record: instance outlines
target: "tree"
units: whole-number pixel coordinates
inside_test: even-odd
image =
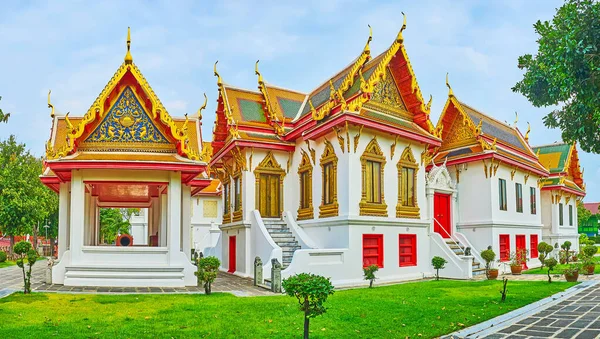
[[[548,282],[550,283],[552,282],[551,278],[550,273],[557,265],[558,264],[557,260],[553,258],[550,258],[545,260],[545,265],[546,265],[548,269],[547,273],[548,277]]]
[[[283,280],[282,286],[285,290],[287,295],[292,297],[296,297],[298,301],[300,310],[304,313],[304,339],[309,338],[309,326],[310,318],[314,318],[325,313],[327,309],[323,305],[326,301],[329,295],[334,294],[334,288],[329,278],[317,275],[305,273],[301,273]]]
[[[119,209],[111,208],[100,208],[100,233],[105,244],[112,244],[116,239],[119,234],[130,234],[130,223],[128,220],[124,220],[124,216]]]
[[[593,0],[567,0],[563,6],[558,9],[552,21],[537,21],[533,26],[539,37],[537,55],[526,54],[518,58],[518,67],[525,70],[524,78],[511,89],[522,94],[536,107],[544,107],[552,105],[560,106],[544,117],[544,124],[550,128],[561,128],[563,141],[578,141],[583,151],[600,153],[600,91],[600,2]]]
[[[577,213],[578,225],[584,225],[589,219],[592,215],[592,213],[587,209],[585,207],[582,202],[577,202]]]
[[[37,259],[37,254],[30,243],[26,241],[21,241],[15,245],[14,248],[15,253],[19,256],[16,262],[18,266],[22,269],[23,273],[24,285],[24,294],[29,294],[31,291],[31,275],[32,267],[35,263]],[[25,269],[25,259],[27,260],[28,270],[26,273]]]
[[[48,216],[57,210],[58,200],[54,193],[40,182],[39,176],[42,172],[42,160],[33,156],[26,148],[25,144],[18,143],[12,134],[8,139],[0,142],[0,230],[4,234],[10,236],[11,246],[11,253],[14,245],[14,236],[18,235],[31,234],[34,226],[38,223],[43,223]]]
[[[220,261],[217,257],[211,256],[206,257],[202,257],[197,260],[197,272],[195,272],[196,277],[197,276],[199,284],[202,284],[205,289],[205,294],[210,295],[211,293],[211,286],[217,277],[218,272],[220,265]]]
[[[4,113],[2,109],[0,107],[0,122],[2,122],[7,123],[10,116],[10,113]],[[0,97],[0,101],[2,99],[1,95]]]
[[[374,287],[373,286],[374,281],[376,278],[375,274],[379,269],[378,265],[372,264],[367,267],[363,268],[363,271],[365,280],[369,280],[369,288],[370,288]]]
[[[553,246],[545,242],[540,242],[537,247],[538,253],[538,258],[541,263],[541,268],[543,268],[545,264],[545,262],[549,256],[549,254],[554,250]]]
[[[436,271],[436,280],[439,280],[439,271],[440,269],[444,269],[447,262],[447,260],[443,258],[438,256],[434,256],[432,259],[432,265]]]

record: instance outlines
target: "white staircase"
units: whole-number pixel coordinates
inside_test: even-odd
[[[301,247],[296,239],[283,220],[279,219],[263,219],[263,222],[269,234],[273,240],[282,250],[282,269],[287,268],[290,264],[292,260],[294,252]]]
[[[446,238],[445,241],[448,247],[458,256],[464,256],[465,254],[465,247],[461,244],[450,238]],[[481,263],[480,263],[474,259],[473,258],[472,268],[473,276],[481,275],[485,274],[485,268],[481,266]]]

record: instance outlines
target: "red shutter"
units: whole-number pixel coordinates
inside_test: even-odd
[[[408,266],[417,266],[417,261],[416,234],[399,234],[399,267]]]
[[[500,235],[499,236],[500,258],[501,261],[507,261],[509,260],[510,250],[510,239],[508,234],[502,234]]]
[[[537,250],[538,242],[538,235],[536,234],[531,234],[530,237],[530,249],[531,247],[530,254],[531,254],[530,257],[533,258],[537,258],[538,256],[538,248]]]
[[[367,267],[374,264],[381,268],[383,267],[383,234],[363,234],[363,267]]]

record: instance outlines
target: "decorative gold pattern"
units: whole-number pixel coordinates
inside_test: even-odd
[[[346,121],[345,126],[346,137],[347,145],[347,152],[350,153],[350,140],[349,129],[349,125],[348,121]]]
[[[362,191],[361,200],[359,204],[360,216],[378,216],[387,217],[388,215],[386,203],[385,205],[383,180],[384,176],[384,169],[386,162],[385,157],[377,141],[376,137],[374,137],[367,146],[361,158],[362,180]],[[378,181],[380,197],[372,197],[374,201],[379,200],[379,203],[368,201],[368,190],[370,185],[375,185],[372,181],[376,179],[369,173],[367,173],[367,161],[371,161],[379,163],[380,172]],[[372,194],[378,193],[374,186],[374,191]]]
[[[55,116],[55,109],[53,105],[52,106],[50,98],[51,96],[51,90],[49,90],[48,95],[48,108],[51,108],[51,112],[50,114],[51,118],[54,118]]]
[[[261,176],[266,175],[274,175],[279,176],[279,196],[276,197],[270,196],[269,199],[277,199],[276,202],[278,209],[278,215],[281,215],[283,208],[283,199],[284,195],[283,186],[284,179],[286,172],[282,168],[275,158],[272,152],[269,152],[256,168],[254,172],[256,180],[255,197],[255,208],[260,211],[262,206],[267,206],[267,196],[270,195],[267,188],[265,187],[261,189]],[[261,211],[261,215],[264,215],[263,211]],[[269,217],[268,215],[263,217]]]
[[[324,140],[325,146],[324,151],[320,159],[320,164],[323,175],[322,196],[321,204],[319,207],[319,218],[321,218],[337,216],[339,212],[339,206],[337,198],[337,163],[338,159],[335,153],[333,145],[326,139]],[[328,204],[325,204],[325,185],[331,185],[332,202]],[[332,174],[330,179],[333,182],[326,182],[325,177],[325,165],[332,164]]]
[[[515,180],[514,179],[514,176],[517,170],[517,169],[516,165],[511,171],[510,173],[511,177],[511,181]]]
[[[354,152],[355,154],[359,143],[362,130],[364,127],[364,125],[360,125],[357,133],[354,137]]]
[[[206,93],[204,93],[204,97],[205,99],[203,104],[198,110],[196,113],[196,117],[200,120],[202,119],[202,110],[204,110],[206,108],[208,99]]]
[[[236,163],[236,167],[237,167],[235,171],[232,175],[232,181],[233,185],[231,185],[233,197],[234,197],[233,201],[233,205],[232,222],[242,221],[243,217],[243,196],[242,191],[243,187],[242,180],[242,170],[246,170],[241,167]],[[240,191],[239,196],[239,209],[236,209],[236,205],[235,201],[237,194],[235,184],[238,179],[239,191]]]
[[[243,154],[242,153],[238,147],[234,147],[233,149],[232,147],[232,154],[234,158],[237,168],[241,170],[242,171],[247,171],[245,155]]]
[[[486,159],[483,159],[484,169],[484,171],[486,179],[488,178],[488,169],[487,164],[485,160]]]
[[[298,169],[298,173],[300,184],[300,205],[298,209],[298,215],[297,219],[299,220],[314,219],[314,209],[312,199],[312,175],[313,167],[310,159],[308,154],[302,149],[302,158]],[[309,199],[307,203],[308,207],[302,208],[302,195],[304,187],[307,191],[305,196]],[[306,173],[305,179],[309,181],[306,183],[303,182],[303,174]]]
[[[204,200],[203,203],[203,217],[206,218],[214,218],[218,217],[218,202],[215,200]]]
[[[529,171],[524,177],[524,184],[527,184],[528,179],[530,175]]]
[[[429,150],[429,145],[426,145],[422,153],[421,154],[421,165],[427,167],[431,162],[437,153],[438,147],[434,148],[433,150]]]
[[[396,208],[396,218],[420,218],[420,210],[418,206],[417,195],[418,190],[416,186],[418,181],[417,174],[419,167],[414,157],[411,147],[410,145],[405,148],[397,165],[398,175],[398,202]],[[402,195],[403,189],[402,185],[403,181],[402,172],[403,167],[404,168],[414,169],[414,186],[413,190],[414,194],[414,206],[405,206]]]
[[[377,109],[396,116],[406,117],[410,118],[411,116],[406,107],[399,92],[393,77],[390,72],[389,67],[386,71],[386,77],[375,85],[373,93],[370,100],[367,105],[372,106]]]
[[[528,128],[524,137],[525,141],[528,143],[529,138],[529,134],[531,130],[530,124],[528,121]],[[539,150],[538,151],[539,153]]]
[[[306,140],[307,147],[310,153],[313,164],[316,164],[316,152],[310,145],[310,141],[308,140]]]
[[[398,137],[400,136],[396,135],[393,142],[390,147],[390,160],[394,160],[393,159],[395,153],[395,149],[397,144]]]

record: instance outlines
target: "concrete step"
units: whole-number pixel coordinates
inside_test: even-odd
[[[473,276],[484,275],[485,275],[486,270],[484,269],[486,268],[476,268],[478,269],[473,269],[472,272],[473,272]]]
[[[286,228],[267,228],[267,230],[270,234],[283,233],[289,233],[291,234],[290,230]]]

